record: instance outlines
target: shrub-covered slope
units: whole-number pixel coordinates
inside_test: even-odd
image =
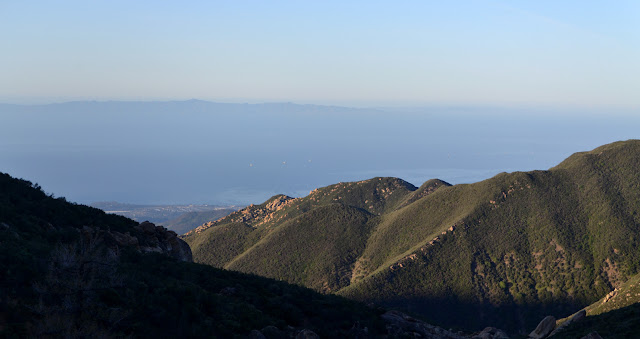
[[[325,292],[336,291],[350,284],[351,276],[351,267],[364,249],[367,238],[374,224],[368,222],[371,218],[371,214],[360,209],[339,204],[330,204],[312,210],[281,225],[267,234],[252,248],[225,265],[225,268],[267,276],[309,287]]]
[[[195,261],[262,274],[309,286],[321,291],[332,291],[350,298],[404,309],[446,326],[476,329],[489,325],[520,331],[531,330],[544,315],[565,316],[597,300],[639,271],[640,254],[638,250],[640,201],[640,141],[633,140],[606,145],[589,152],[576,153],[557,166],[547,171],[504,173],[479,183],[453,186],[437,180],[428,181],[418,189],[397,179],[377,178],[357,183],[343,183],[316,190],[306,197],[295,199],[278,196],[259,206],[253,206],[191,232],[184,238],[193,248]],[[349,235],[354,241],[326,241],[328,233],[340,237]],[[349,211],[362,210],[359,218]]]
[[[596,300],[637,272],[640,255],[638,248],[640,200],[640,141],[629,141],[607,145],[590,152],[576,154],[549,171],[503,174],[473,185],[460,185],[443,189],[422,200],[438,197],[438,203],[423,206],[425,215],[432,215],[445,206],[460,218],[451,218],[444,223],[454,227],[392,265],[339,292],[357,300],[376,301],[385,305],[410,309],[442,325],[480,327],[489,324],[514,330],[527,330],[546,314],[564,316]]]
[[[424,195],[433,187],[444,186],[444,182],[435,182],[428,187],[417,188],[402,180],[394,178],[375,178],[367,181],[337,184],[312,191],[307,197],[295,199],[281,195],[273,197],[263,204],[250,206],[217,221],[208,223],[186,234],[184,238],[191,246],[197,262],[206,263],[214,266],[254,273],[303,285],[325,292],[336,291],[350,284],[357,259],[361,257],[372,231],[376,227],[380,215],[405,203],[417,194]]]

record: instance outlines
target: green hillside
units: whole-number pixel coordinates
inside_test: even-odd
[[[191,256],[178,251],[184,243],[176,238],[175,233],[149,223],[139,223],[123,217],[106,214],[98,209],[69,203],[45,194],[37,185],[0,173],[0,337],[7,338],[37,337],[42,338],[74,337],[221,338],[247,337],[252,330],[260,330],[270,337],[293,337],[305,328],[323,337],[378,337],[386,332],[379,310],[333,295],[322,295],[309,289],[261,277],[217,269],[210,266],[185,262]]]
[[[310,287],[316,290],[326,292],[336,291],[350,284],[351,273],[348,268],[352,266],[365,248],[367,238],[375,224],[367,222],[371,219],[371,214],[360,209],[339,204],[332,204],[316,208],[302,215],[284,223],[268,234],[249,250],[226,264],[225,268],[267,276]],[[280,244],[283,250],[273,252],[274,244]]]
[[[640,154],[640,141],[631,140],[606,145],[589,152],[576,153],[556,167],[546,171],[503,173],[479,183],[451,186],[439,180],[430,180],[418,189],[396,178],[377,178],[355,183],[343,183],[319,189],[304,198],[274,197],[264,204],[241,210],[218,222],[204,225],[183,238],[191,245],[196,261],[276,278],[356,299],[407,311],[447,327],[478,329],[488,326],[504,327],[513,333],[530,331],[545,315],[566,316],[596,301],[639,271]]]
[[[295,199],[281,195],[275,196],[260,205],[252,205],[215,222],[207,223],[186,234],[184,238],[190,245],[197,261],[214,266],[258,274],[314,288],[319,291],[328,292],[336,291],[350,284],[357,259],[361,257],[372,231],[376,227],[380,214],[405,203],[417,194],[424,195],[445,183],[439,181],[420,189],[402,180],[393,178],[375,178],[367,181],[337,184],[314,190],[306,198]]]

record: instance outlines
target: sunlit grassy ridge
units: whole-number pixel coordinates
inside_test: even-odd
[[[284,196],[276,196],[261,205],[253,205],[209,225],[201,231],[192,232],[185,237],[199,261],[219,267],[255,273],[304,285],[326,292],[336,291],[350,284],[352,277],[352,269],[366,248],[372,231],[380,220],[379,216],[410,199],[415,193],[425,195],[428,188],[418,189],[409,183],[393,178],[375,178],[367,181],[336,184],[313,191],[305,198],[294,199]],[[445,186],[440,181],[436,186]]]
[[[326,292],[330,291],[352,298],[407,310],[442,325],[476,328],[492,325],[515,331],[531,330],[544,315],[565,316],[597,300],[640,270],[638,244],[640,233],[640,141],[632,140],[605,145],[589,152],[576,153],[557,166],[547,171],[504,173],[478,183],[452,186],[437,180],[427,182],[418,189],[394,178],[378,178],[356,183],[343,183],[319,189],[304,198],[288,199],[272,209],[275,197],[263,205],[250,207],[250,212],[240,211],[184,238],[192,247],[196,261],[286,280]]]

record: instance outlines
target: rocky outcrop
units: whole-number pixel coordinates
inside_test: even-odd
[[[538,325],[535,330],[530,333],[528,337],[538,339],[545,338],[549,338],[555,336],[559,332],[563,330],[572,324],[580,321],[586,317],[586,310],[583,309],[573,315],[567,320],[563,322],[558,326],[556,328],[556,319],[552,316],[548,316],[543,319]]]
[[[314,332],[308,329],[304,329],[297,333],[297,334],[295,338],[298,339],[319,339],[320,337]]]
[[[388,334],[393,337],[417,337],[437,339],[458,339],[467,338],[467,337],[451,332],[439,327],[431,325],[422,321],[416,319],[398,311],[388,311],[381,316],[384,321],[385,321]]]
[[[157,226],[152,223],[146,221],[141,223],[135,228],[142,232],[146,237],[146,243],[150,245],[137,247],[143,252],[153,252],[164,253],[181,261],[193,262],[191,250],[188,244],[178,237],[178,235],[173,231],[161,226]]]
[[[603,339],[598,333],[594,331],[579,339]]]
[[[558,333],[558,332],[563,330],[570,325],[576,322],[580,321],[586,317],[586,310],[583,309],[572,316],[571,318],[564,322],[554,330],[553,331],[549,336],[549,337],[553,336]]]
[[[284,195],[279,195],[274,197],[267,203],[266,204],[265,208],[271,211],[277,211],[289,205],[294,198]]]
[[[455,333],[450,330],[446,330],[440,327],[429,324],[398,311],[392,310],[381,315],[381,319],[385,322],[387,333],[382,337],[387,338],[416,338],[439,339],[509,339],[509,336],[502,330],[492,327],[487,327],[481,332],[472,334],[460,332]],[[296,329],[290,326],[280,329],[274,326],[268,326],[258,330],[253,330],[246,336],[249,338],[264,338],[268,339],[277,338],[314,339],[321,337],[310,329]],[[362,327],[359,322],[355,322],[351,330],[344,336],[350,338],[373,338],[367,327]]]
[[[603,300],[602,299],[602,303],[606,303],[617,295],[619,289],[617,288],[614,289],[614,290],[607,294]]]
[[[178,237],[176,233],[161,226],[157,226],[152,223],[145,221],[136,226],[129,232],[122,233],[117,231],[105,230],[95,227],[84,226],[80,231],[82,235],[84,243],[102,244],[109,253],[117,258],[125,248],[132,248],[142,253],[162,253],[181,261],[193,262],[191,250],[188,244]]]
[[[248,336],[246,337],[249,339],[267,339],[261,331],[256,330],[252,330]]]
[[[471,337],[473,339],[508,339],[509,337],[505,332],[499,329],[492,327],[486,327],[484,330],[479,333]]]
[[[268,222],[280,220],[284,217],[281,216],[276,220],[276,213],[286,207],[299,200],[285,195],[276,195],[262,205],[254,205],[252,204],[242,209],[217,220],[208,222],[184,234],[184,236],[188,236],[200,233],[211,227],[227,222],[234,223],[244,223],[253,227],[257,227]]]
[[[547,316],[539,323],[535,330],[530,333],[528,337],[535,339],[539,339],[547,337],[554,329],[556,325],[556,321],[555,317],[551,316]]]
[[[272,325],[268,326],[267,326],[260,330],[260,331],[267,339],[276,338],[282,338],[289,337],[288,333],[285,332]]]
[[[274,326],[270,325],[260,330],[252,330],[247,336],[248,339],[280,339],[284,338],[307,339],[318,339],[321,337],[313,331],[308,329],[296,330],[294,327],[288,326],[283,330],[281,330]],[[354,338],[358,338],[355,335]]]

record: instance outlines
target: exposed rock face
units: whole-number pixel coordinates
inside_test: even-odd
[[[586,310],[581,310],[573,316],[572,317],[569,321],[570,322],[576,322],[581,320],[585,318],[586,314]]]
[[[93,239],[92,242],[98,241],[103,244],[111,254],[117,257],[124,248],[134,248],[138,251],[144,253],[154,252],[165,254],[178,260],[192,262],[192,254],[190,248],[187,243],[177,237],[176,233],[161,226],[156,226],[149,222],[143,222],[137,226],[132,230],[134,234],[127,232],[123,233],[86,226],[81,230],[82,236],[85,240]]]
[[[135,246],[139,245],[139,242],[137,238],[133,236],[128,232],[124,233],[116,232],[115,231],[109,233],[119,245],[124,246]]]
[[[535,330],[530,333],[528,337],[530,338],[537,339],[545,338],[554,330],[556,321],[555,317],[551,316],[547,316],[539,323]]]
[[[268,204],[267,202],[266,208],[271,211],[277,211],[290,204],[291,200],[294,200],[294,198],[284,195],[280,195],[271,200]]]
[[[188,244],[178,237],[176,233],[161,226],[157,226],[147,221],[141,223],[138,227],[147,237],[146,237],[145,241],[151,245],[137,247],[143,252],[153,252],[164,253],[181,261],[193,262],[191,250]]]
[[[149,235],[154,234],[156,227],[154,224],[147,221],[141,222],[139,226],[142,231]]]
[[[321,337],[313,331],[308,329],[304,329],[298,330],[291,326],[287,326],[284,328],[282,330],[274,326],[270,325],[265,327],[260,330],[253,330],[248,334],[247,338],[256,339],[282,339],[286,338],[305,339],[318,339]],[[348,337],[358,338],[360,337],[350,335]]]
[[[172,246],[172,256],[181,261],[192,262],[193,260],[192,253],[189,245],[181,239],[177,237],[174,232],[174,236],[169,241]]]
[[[289,336],[284,332],[277,328],[277,327],[270,325],[271,326],[267,326],[260,330],[260,331],[267,339],[276,338],[284,338]]]
[[[207,222],[184,234],[184,236],[200,233],[209,228],[224,222],[245,223],[253,227],[256,227],[260,225],[274,220],[276,213],[299,199],[294,198],[284,195],[278,195],[273,197],[263,206],[250,205],[238,211],[232,213],[227,216],[214,221]]]
[[[295,338],[298,339],[319,339],[320,337],[316,333],[312,331],[307,329],[304,329],[298,333]]]
[[[248,336],[249,339],[267,339],[261,332],[261,331],[256,330],[252,330]]]
[[[467,337],[459,335],[436,326],[431,325],[411,317],[403,313],[396,311],[388,311],[381,316],[383,320],[387,323],[387,330],[389,335],[393,337],[418,337],[438,339],[456,339],[467,338]]]
[[[118,308],[111,308],[100,302],[96,302],[100,297],[99,291],[123,288],[127,280],[119,273],[120,261],[126,251],[155,252],[184,261],[192,261],[190,247],[177,237],[175,233],[149,223],[144,223],[130,228],[120,228],[120,232],[103,227],[85,225],[80,228],[67,228],[78,232],[78,237],[70,237],[70,241],[57,243],[45,259],[48,264],[41,277],[32,283],[40,301],[34,314],[38,315],[33,322],[32,337],[47,337],[54,332],[54,336],[71,337],[92,337],[88,333],[109,333],[107,329],[128,316],[130,311]],[[92,332],[97,328],[104,329],[105,332]]]
[[[581,338],[582,339],[603,339],[598,333],[594,331]]]
[[[568,320],[563,323],[554,330],[549,336],[552,336],[566,328],[568,326],[585,318],[586,314],[586,310],[583,309],[575,314]]]
[[[615,288],[614,290],[607,294],[602,302],[605,303],[606,303],[617,295],[618,291],[618,288]]]
[[[507,334],[503,331],[499,329],[492,327],[486,327],[485,329],[478,334],[471,337],[473,339],[507,339],[509,338]]]

